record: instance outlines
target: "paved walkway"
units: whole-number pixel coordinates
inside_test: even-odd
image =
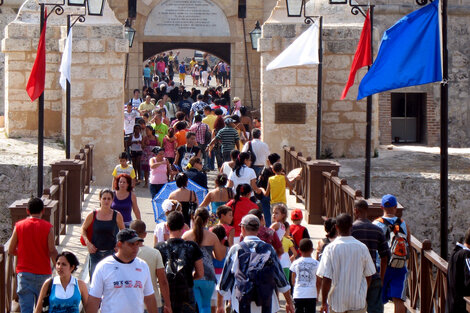
[[[88,253],[86,247],[82,246],[79,241],[81,228],[80,225],[68,225],[66,235],[61,237],[61,241],[58,251],[66,250],[73,251],[79,259],[81,265],[77,271],[77,276],[83,280],[88,281],[88,271],[86,267],[86,260]],[[155,223],[150,194],[148,189],[138,185],[135,190],[137,196],[138,204],[141,212],[142,220],[147,224],[147,235],[144,244],[148,246],[153,246],[153,231]],[[102,187],[92,186],[90,194],[86,195],[82,213],[82,221],[88,213],[99,206],[98,195]],[[309,225],[305,221],[302,223],[308,230],[315,248],[317,241],[324,237],[323,225]],[[289,209],[299,208],[305,210],[303,203],[296,203],[295,197],[288,194],[287,199]],[[210,172],[208,175],[209,189],[214,187],[214,179],[217,172]],[[393,312],[393,304],[386,304],[385,313],[389,313]],[[284,307],[285,303],[281,294],[281,302],[282,308],[280,312],[285,312]],[[317,311],[319,310],[319,306],[317,306]],[[304,210],[304,218],[306,215]]]

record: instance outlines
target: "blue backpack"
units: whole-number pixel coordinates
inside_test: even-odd
[[[258,249],[260,245],[255,246],[257,251],[252,252],[244,241],[240,243],[241,248],[238,252],[238,257],[239,265],[238,269],[235,273],[235,282],[234,289],[235,295],[241,305],[248,305],[254,301],[257,306],[267,307],[271,307],[272,301],[272,296],[275,286],[274,273],[276,269],[275,263],[272,261],[270,250],[263,251],[259,251],[264,249]]]

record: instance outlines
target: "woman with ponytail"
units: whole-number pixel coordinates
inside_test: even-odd
[[[246,184],[241,184],[237,186],[235,198],[226,204],[231,207],[233,211],[233,224],[235,231],[234,244],[239,243],[240,239],[241,229],[239,225],[243,217],[248,214],[249,211],[253,209],[258,209],[258,205],[250,200],[250,196],[252,192],[250,185]]]
[[[226,188],[227,181],[227,177],[224,173],[219,173],[215,180],[215,189],[211,190],[206,196],[200,206],[201,207],[209,208],[210,204],[210,212],[211,212],[209,220],[208,227],[211,227],[218,224],[219,220],[216,214],[218,207],[225,204],[233,198],[233,192],[231,188]]]
[[[251,157],[250,153],[246,152],[240,153],[235,162],[235,166],[228,177],[228,187],[232,187],[234,192],[236,191],[237,187],[241,184],[248,184],[255,193],[259,194],[263,191],[257,186],[256,181],[257,177],[254,170],[250,168],[251,164]],[[251,192],[250,196],[254,196]]]
[[[211,313],[211,298],[215,289],[216,279],[213,263],[213,256],[218,260],[224,260],[226,249],[220,242],[217,236],[213,233],[205,229],[207,223],[209,218],[209,211],[203,208],[198,208],[195,213],[193,219],[193,228],[189,231],[185,232],[182,237],[184,240],[196,242],[200,248],[203,254],[204,275],[202,279],[195,280],[193,289],[195,297],[200,313]]]

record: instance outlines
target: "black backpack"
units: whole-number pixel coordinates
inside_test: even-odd
[[[248,304],[253,301],[255,302],[257,306],[271,306],[272,302],[272,296],[275,286],[274,275],[275,269],[275,265],[271,257],[270,249],[263,253],[259,251],[251,252],[248,246],[244,241],[240,243],[241,248],[238,252],[239,267],[235,274],[235,282],[234,289],[235,295],[239,302],[242,303]]]
[[[184,249],[179,245],[175,247],[168,246],[167,255],[167,261],[165,267],[165,271],[166,275],[169,285],[170,294],[170,298],[175,299],[174,303],[172,300],[172,305],[182,304],[185,302],[189,301],[189,286],[185,274],[185,266],[186,266],[184,254],[186,249]]]
[[[254,153],[252,145],[252,141],[249,141],[248,144],[248,150],[246,150],[250,153],[250,157],[252,164],[251,162],[251,167],[254,167],[254,163],[256,162],[256,158],[257,159],[255,154]]]

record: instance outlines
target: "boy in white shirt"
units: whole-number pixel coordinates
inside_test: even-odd
[[[299,246],[301,257],[293,262],[290,268],[292,275],[291,280],[294,287],[293,297],[295,306],[295,312],[300,313],[315,312],[317,296],[321,285],[321,280],[316,278],[316,274],[319,263],[318,261],[312,258],[313,244],[310,239],[305,238],[300,241]]]

